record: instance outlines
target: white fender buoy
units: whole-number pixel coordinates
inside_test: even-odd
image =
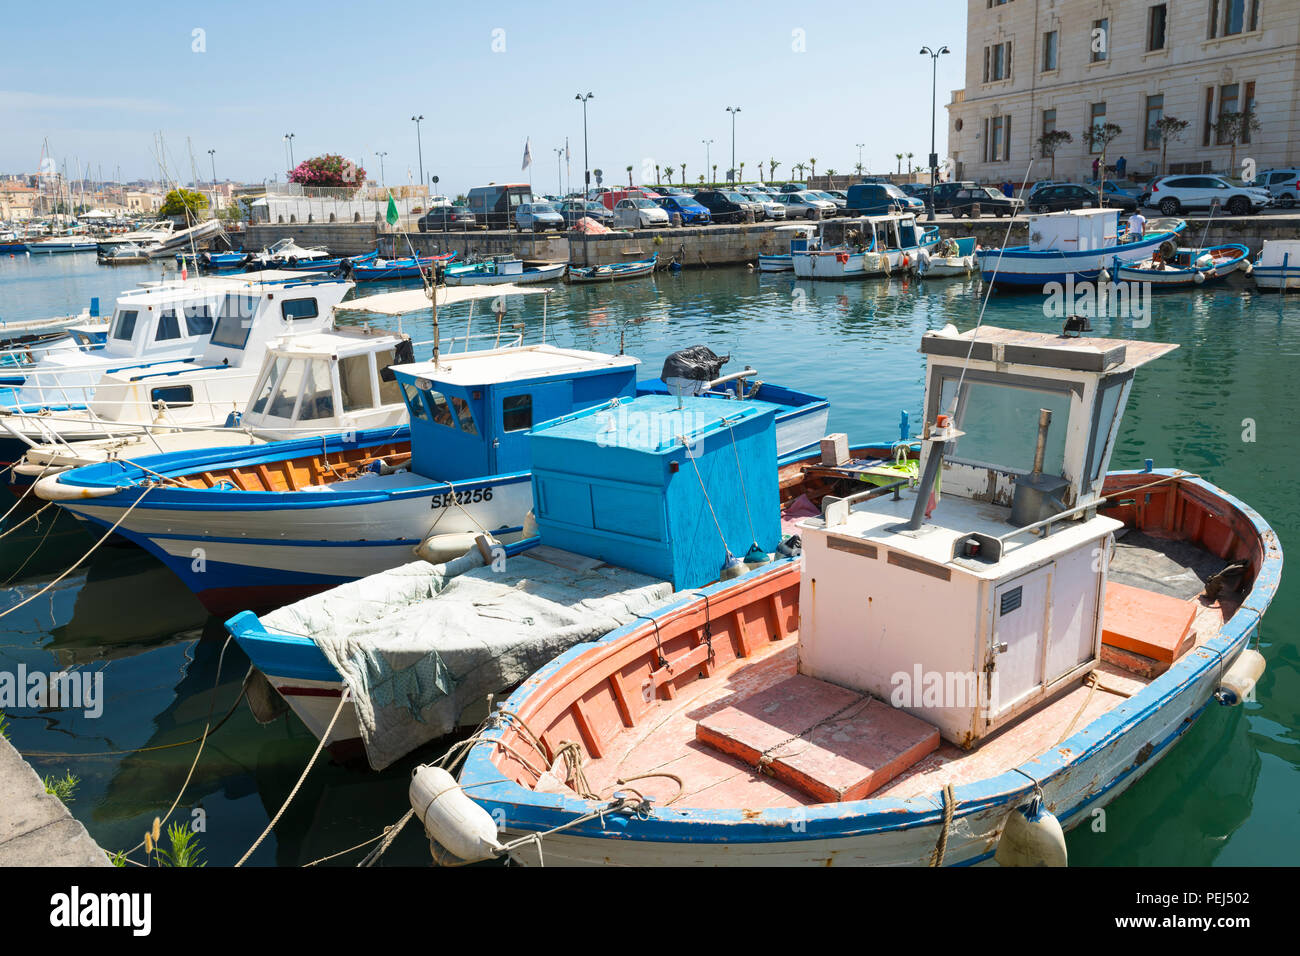
[[[738,577],[750,569],[741,559],[733,555],[729,554],[720,572],[720,576],[719,580],[723,581],[732,579]]]
[[[1234,663],[1223,676],[1214,694],[1215,700],[1226,706],[1235,706],[1250,697],[1258,680],[1266,668],[1266,663],[1262,654],[1257,650],[1249,649],[1242,652]]]
[[[414,770],[408,792],[411,806],[424,825],[426,834],[461,861],[470,862],[490,859],[505,851],[498,839],[496,825],[490,814],[471,799],[444,768],[432,766],[421,766]]]
[[[1193,280],[1195,284],[1203,284],[1206,280],[1204,272],[1196,272],[1194,275]]]
[[[449,532],[429,536],[413,549],[416,556],[434,565],[444,564],[462,556],[476,547],[477,539],[484,536],[479,532]],[[492,545],[496,543],[494,539],[488,539],[489,554]]]
[[[1244,271],[1247,276],[1252,275],[1254,268],[1253,263],[1247,261],[1244,265]]]
[[[530,508],[527,512],[524,518],[522,528],[522,534],[525,539],[537,536],[539,534],[539,530],[534,510]]]
[[[1099,275],[1100,280],[1104,282],[1108,282],[1111,280],[1112,276],[1109,270],[1103,268]]]
[[[1067,852],[1064,834],[1058,819],[1043,807],[1041,796],[1035,796],[1029,805],[1014,809],[1009,815],[993,858],[1000,866],[1017,867],[1063,867],[1067,865]]]

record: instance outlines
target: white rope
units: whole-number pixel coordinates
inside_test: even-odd
[[[280,808],[262,833],[238,862],[233,865],[240,868],[271,832],[301,787],[328,740],[337,720],[350,697],[350,688],[345,688],[340,697],[339,703],[325,731],[321,735],[317,747],[298,780]]]

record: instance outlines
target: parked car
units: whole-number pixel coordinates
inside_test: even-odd
[[[1108,203],[1114,196],[1121,195],[1136,199],[1142,196],[1146,190],[1138,184],[1127,180],[1120,181],[1104,180],[1104,190]],[[1095,180],[1088,184],[1090,188],[1097,190],[1101,183]]]
[[[834,205],[836,214],[845,214],[847,207],[847,200],[837,198],[829,192],[824,190],[809,190],[809,193],[816,197],[830,202]]]
[[[747,188],[739,192],[743,197],[756,203],[761,207],[762,212],[758,218],[765,220],[784,220],[786,216],[786,210],[784,204],[772,196],[764,192],[757,191]]]
[[[554,207],[548,203],[538,202],[520,204],[515,211],[515,226],[521,232],[526,231],[541,232],[550,229],[563,230],[566,224],[564,219]]]
[[[671,217],[673,213],[680,214],[682,225],[707,225],[712,221],[709,210],[690,196],[678,195],[668,195],[654,201]]]
[[[949,203],[948,210],[955,219],[964,216],[969,218],[973,217],[974,206],[979,205],[981,215],[992,213],[995,217],[1012,216],[1019,214],[1023,209],[1023,200],[1006,196],[999,190],[986,186],[977,186],[957,190]]]
[[[601,203],[591,200],[572,199],[564,202],[558,209],[566,224],[571,227],[584,217],[591,218],[602,225],[611,226],[614,222],[614,214]]]
[[[779,187],[779,192],[782,194],[801,192],[807,191],[807,183],[796,182],[789,182]]]
[[[1254,185],[1268,189],[1276,204],[1287,209],[1293,208],[1300,199],[1300,169],[1295,168],[1267,169],[1255,178]]]
[[[1078,184],[1054,184],[1039,189],[1029,196],[1027,204],[1029,211],[1033,213],[1042,213],[1074,209],[1101,208],[1100,195],[1094,190]],[[1117,195],[1106,199],[1106,206],[1124,211],[1134,211],[1137,207],[1137,201],[1130,197]]]
[[[858,183],[849,188],[846,212],[851,215],[884,215],[895,211],[916,212],[924,210],[925,206],[923,201],[915,197],[909,196],[897,186],[891,183]]]
[[[806,218],[811,219],[819,217],[826,218],[834,215],[837,210],[833,203],[819,198],[807,192],[793,192],[782,194],[781,199],[786,208],[786,219]]]
[[[629,197],[618,200],[613,209],[615,221],[618,225],[627,228],[649,228],[669,225],[668,213],[652,200],[641,197]]]
[[[934,208],[937,212],[946,210],[952,198],[960,189],[977,187],[978,184],[972,181],[951,181],[936,184],[934,188]],[[928,184],[920,184],[921,188],[913,197],[919,199],[924,208],[930,188]]]
[[[468,206],[460,205],[445,205],[432,208],[417,220],[417,227],[420,232],[462,230],[468,229],[476,225],[478,219]]]
[[[740,221],[743,217],[743,212],[746,207],[739,202],[731,198],[731,194],[719,190],[705,189],[695,193],[694,199],[707,209],[713,221],[719,223]]]
[[[1186,209],[1208,209],[1216,203],[1230,215],[1246,215],[1272,204],[1273,198],[1269,190],[1263,187],[1238,185],[1221,176],[1213,175],[1165,176],[1153,183],[1148,205],[1158,208],[1164,216],[1176,216]]]
[[[906,183],[899,187],[909,196],[920,199],[924,202],[925,195],[929,189],[929,183]]]

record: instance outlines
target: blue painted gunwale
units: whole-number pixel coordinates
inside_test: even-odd
[[[1098,249],[1068,252],[1060,250],[1048,250],[1032,251],[1027,245],[979,250],[975,254],[979,260],[983,279],[1009,285],[1038,285],[1051,281],[1064,282],[1070,275],[1077,281],[1090,281],[1098,277],[1106,262],[1113,260],[1119,250],[1151,249],[1167,239],[1176,238],[1182,230],[1154,234],[1138,242],[1119,244]],[[1076,269],[1069,272],[1045,273],[1014,271],[1017,264],[1033,264],[1043,262],[1061,262],[1064,266],[1083,259],[1098,260],[1097,268]]]
[[[1164,278],[1172,278],[1185,277],[1189,283],[1193,282],[1196,274],[1206,274],[1207,281],[1213,281],[1227,277],[1223,275],[1217,275],[1217,269],[1221,267],[1230,268],[1247,259],[1250,252],[1248,245],[1230,243],[1211,247],[1213,249],[1233,248],[1239,251],[1238,255],[1223,263],[1203,268],[1192,267],[1163,270],[1161,274]],[[1117,263],[1114,268],[1115,278],[1130,281],[1141,281],[1149,273],[1145,270],[1137,269],[1128,264]],[[1152,288],[1157,289],[1174,283],[1162,282],[1152,284]]]
[[[1250,520],[1263,546],[1264,558],[1249,595],[1216,638],[1189,653],[1143,689],[1045,753],[995,777],[955,787],[955,819],[1000,807],[1013,808],[1027,802],[1037,784],[1046,786],[1115,743],[1240,651],[1254,634],[1279,585],[1283,557],[1274,532],[1256,511],[1210,483],[1174,469],[1155,469],[1149,472],[1115,472],[1111,475],[1178,475],[1184,483],[1202,488]],[[884,798],[784,809],[766,809],[753,816],[737,810],[651,809],[647,817],[635,819],[616,813],[571,828],[569,834],[597,839],[620,839],[667,843],[715,843],[724,844],[810,842],[942,824],[943,812],[940,802],[924,797],[906,799]],[[566,823],[591,810],[593,803],[564,795],[537,793],[504,779],[490,759],[503,730],[494,727],[482,733],[486,740],[471,749],[460,777],[461,785],[488,813],[503,812],[504,826],[515,831],[541,832]],[[647,623],[642,618],[595,641],[576,645],[529,677],[500,707],[514,713],[561,668],[592,649],[615,641]],[[712,585],[649,616],[656,619],[690,603],[697,595],[712,595],[774,571],[795,559],[786,559],[723,584]],[[1124,781],[1138,768],[1133,765],[1073,807],[1052,809],[1063,823]],[[1143,766],[1159,758],[1194,722],[1204,708],[1200,707],[1159,743]],[[970,865],[991,857],[991,852],[953,861],[951,865]]]

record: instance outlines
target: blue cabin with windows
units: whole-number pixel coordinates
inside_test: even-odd
[[[635,395],[637,358],[547,346],[534,345],[450,354],[433,361],[393,366],[409,411],[412,448],[411,471],[434,480],[454,480],[527,471],[531,468],[528,434],[535,426],[616,399],[630,399]]]
[[[754,547],[770,555],[781,541],[775,406],[764,402],[726,402],[705,398],[646,395],[580,412],[536,430],[531,437],[534,511],[544,543],[670,581],[678,591],[716,582],[728,557],[744,558]]]

